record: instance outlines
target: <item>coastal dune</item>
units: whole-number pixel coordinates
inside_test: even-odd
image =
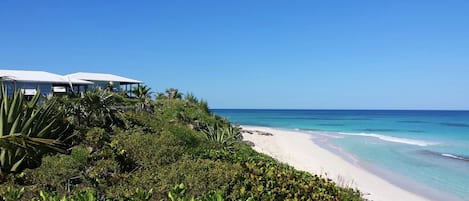
[[[259,152],[269,155],[281,162],[287,163],[297,169],[324,176],[333,180],[340,185],[359,189],[365,198],[369,200],[380,201],[410,200],[415,201],[423,201],[428,199],[403,189],[367,171],[352,161],[347,161],[333,153],[315,144],[310,135],[300,132],[263,127],[246,126],[242,126],[243,129],[251,132],[243,132],[243,139],[254,143],[254,149]]]

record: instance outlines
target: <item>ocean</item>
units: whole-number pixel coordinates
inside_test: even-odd
[[[308,133],[316,138],[322,138],[321,143],[325,139],[327,143],[319,145],[337,153],[339,147],[339,154],[347,160],[356,160],[360,161],[359,165],[397,185],[411,191],[435,200],[464,200],[469,201],[469,111],[421,111],[387,110],[266,110],[214,109],[214,113],[225,117],[235,124],[271,127],[296,130]]]

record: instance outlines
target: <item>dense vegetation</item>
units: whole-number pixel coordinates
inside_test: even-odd
[[[34,97],[32,101],[26,102],[19,91],[12,97],[7,97],[5,92],[1,93],[0,124],[0,146],[1,178],[0,191],[2,200],[83,200],[234,200],[362,200],[358,191],[339,187],[328,179],[296,170],[265,155],[260,154],[241,142],[240,128],[231,124],[225,119],[210,113],[207,102],[198,99],[189,93],[184,96],[175,89],[169,89],[164,93],[156,93],[156,100],[151,100],[149,87],[135,89],[136,98],[130,99],[124,95],[99,90],[87,92],[83,97],[68,96],[39,101],[39,97]]]

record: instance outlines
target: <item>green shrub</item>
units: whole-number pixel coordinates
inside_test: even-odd
[[[24,191],[24,187],[22,188],[17,188],[10,186],[9,186],[5,189],[0,191],[0,200],[5,201],[15,201],[19,200],[23,197]]]
[[[120,181],[115,183],[111,186],[108,186],[103,192],[106,198],[113,200],[118,200],[122,199],[127,200],[131,199],[135,197],[141,197],[142,192],[147,192],[143,194],[148,194],[150,190],[153,198],[155,197],[154,194],[158,194],[162,192],[160,192],[154,188],[157,182],[157,172],[152,171],[148,170],[142,170],[138,169],[128,174],[122,174],[118,175]]]
[[[143,132],[148,133],[155,133],[160,130],[157,127],[156,122],[152,119],[152,115],[145,113],[139,112],[141,113],[131,112],[126,113],[126,114],[128,125],[130,129],[141,129]]]
[[[203,197],[196,199],[194,197],[188,198],[186,194],[186,190],[185,185],[182,183],[176,185],[168,192],[168,196],[169,200],[174,201],[223,201],[223,192],[217,191],[213,191],[206,194]]]
[[[148,201],[152,198],[153,194],[153,189],[148,190],[148,191],[138,188],[137,188],[134,193],[130,200],[133,201]]]
[[[41,190],[38,197],[34,197],[31,201],[97,201],[98,197],[96,193],[92,190],[90,190],[80,191],[74,194],[70,195],[64,195],[60,196],[55,192],[50,192],[45,190]]]
[[[94,127],[96,128],[92,128],[86,132],[84,140],[82,143],[84,145],[88,147],[93,151],[95,151],[103,148],[110,140],[111,134],[106,131],[102,128],[100,128]]]
[[[93,162],[92,166],[87,170],[87,173],[86,178],[92,183],[94,187],[100,191],[105,191],[106,188],[115,184],[116,183],[120,182],[119,173],[119,165],[116,161],[109,159],[103,159],[105,160],[100,160]]]
[[[245,200],[249,199],[260,200],[354,200],[361,200],[359,191],[338,187],[333,181],[321,177],[304,172],[296,170],[290,166],[276,161],[270,157],[256,152],[248,146],[241,144],[235,144],[235,146],[228,148],[206,150],[200,154],[201,157],[213,160],[225,161],[240,165],[242,170],[236,179],[232,189],[226,196],[232,200]]]
[[[90,154],[88,150],[80,147],[75,147],[72,151],[70,155],[60,155],[48,156],[44,158],[42,164],[39,168],[25,171],[25,176],[26,183],[36,184],[43,188],[51,188],[50,190],[61,192],[66,192],[70,190],[73,186],[74,180],[80,180]]]
[[[172,122],[174,124],[185,125],[195,130],[200,131],[205,130],[208,126],[212,127],[216,125],[224,126],[228,126],[229,122],[225,119],[213,114],[209,111],[205,101],[201,101],[196,103],[189,101],[177,100],[173,100],[169,103],[168,101],[164,100],[157,100],[156,103],[157,107],[155,111],[158,118],[162,121]]]
[[[158,181],[156,188],[159,192],[169,192],[175,183],[182,183],[186,184],[186,190],[185,195],[188,197],[202,198],[206,193],[214,191],[220,191],[225,193],[229,192],[236,178],[242,173],[242,168],[238,165],[225,162],[215,161],[203,159],[196,159],[184,158],[177,162],[162,169],[158,175],[157,173]],[[157,194],[156,198],[163,199],[165,195]]]
[[[134,134],[130,135],[119,135],[118,138],[114,139],[113,144],[115,150],[123,155],[126,161],[131,161],[139,167],[144,168],[151,168],[176,162],[184,153],[184,147],[180,146],[176,146],[171,144],[165,139],[154,135],[142,134]]]

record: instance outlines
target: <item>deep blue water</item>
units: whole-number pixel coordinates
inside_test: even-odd
[[[371,164],[378,173],[391,172],[393,176],[387,175],[391,182],[397,183],[406,188],[436,199],[441,199],[438,194],[445,193],[456,196],[452,199],[469,200],[469,111],[411,111],[389,110],[242,110],[221,109],[212,111],[217,114],[226,117],[232,122],[243,125],[252,125],[301,130],[316,135],[327,132],[328,142],[341,148],[367,164]],[[418,184],[425,187],[416,187],[411,184]],[[411,182],[400,182],[406,180]]]

